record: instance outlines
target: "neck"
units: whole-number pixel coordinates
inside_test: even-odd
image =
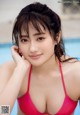
[[[52,56],[51,56],[49,60],[48,60],[43,64],[39,66],[35,67],[34,65],[33,68],[33,73],[34,73],[39,76],[39,75],[43,76],[41,75],[45,76],[45,74],[48,75],[49,73],[54,71],[58,69],[59,68],[58,65],[58,60],[54,55]]]

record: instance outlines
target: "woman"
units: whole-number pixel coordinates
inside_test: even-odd
[[[0,72],[0,104],[3,105],[10,105],[10,113],[14,105],[15,100],[17,99],[19,104],[18,111],[18,115],[71,115],[73,114],[80,96],[80,71],[79,73],[80,62],[75,59],[70,57],[65,54],[65,51],[63,41],[61,35],[62,31],[61,30],[61,22],[59,16],[53,11],[45,5],[40,3],[34,3],[29,5],[22,9],[18,16],[14,25],[13,31],[13,35],[12,39],[14,44],[11,49],[12,53],[12,56],[14,61],[8,62],[4,63],[6,64],[1,65]],[[10,93],[9,98],[8,97],[8,93],[9,95]]]

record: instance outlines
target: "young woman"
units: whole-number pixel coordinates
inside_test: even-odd
[[[4,63],[0,68],[0,105],[10,105],[10,112],[11,112],[14,105],[15,100],[17,99],[19,104],[18,111],[18,115],[71,115],[73,114],[80,96],[80,62],[77,60],[66,55],[65,52],[64,46],[61,34],[62,33],[61,28],[61,22],[59,16],[53,11],[45,5],[40,3],[34,3],[29,5],[22,9],[18,16],[14,25],[13,32],[13,43],[16,44],[11,47],[12,55],[14,61]]]

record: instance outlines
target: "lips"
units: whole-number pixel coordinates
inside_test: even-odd
[[[33,59],[36,59],[41,58],[39,57],[43,54],[40,54],[36,55],[30,55],[29,57]]]

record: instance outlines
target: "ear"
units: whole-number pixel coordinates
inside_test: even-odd
[[[60,30],[56,35],[56,45],[60,42],[62,34],[62,32]]]

